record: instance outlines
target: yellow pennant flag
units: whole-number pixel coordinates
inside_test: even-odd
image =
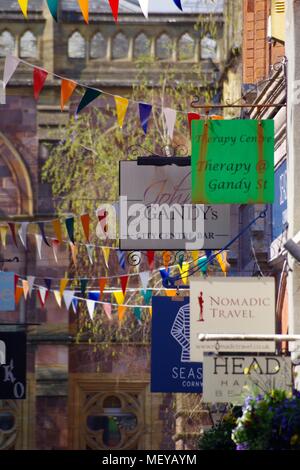
[[[108,263],[110,252],[110,247],[102,247],[102,250],[106,266],[108,269]]]
[[[55,290],[54,289],[54,294],[56,301],[59,306],[60,307],[61,307],[62,301],[62,297],[59,291]]]
[[[60,287],[59,292],[61,297],[62,297],[65,289],[69,281],[69,279],[65,278],[64,278],[60,280]]]
[[[225,276],[226,276],[228,271],[229,271],[230,266],[228,262],[227,261],[227,257],[228,253],[225,251],[222,252],[217,255],[216,254],[216,258]]]
[[[166,289],[165,292],[166,296],[171,297],[176,296],[177,290],[175,289]]]
[[[199,251],[197,250],[193,250],[191,253],[194,263],[197,263],[197,261],[199,258]]]
[[[74,244],[71,242],[70,241],[70,245],[72,257],[74,265],[77,265],[77,261],[78,247]]]
[[[61,224],[59,219],[56,219],[52,221],[52,223],[56,238],[61,244],[63,239],[62,233],[62,229]]]
[[[183,262],[181,268],[179,264],[178,267],[180,272],[181,278],[184,284],[187,284],[188,278],[189,267],[189,263],[187,262]]]
[[[124,318],[127,307],[122,305],[119,305],[118,308],[118,316],[119,322],[123,322],[124,320]]]
[[[18,0],[19,5],[24,16],[27,18],[28,1],[29,0]]]
[[[114,291],[113,293],[115,298],[118,305],[120,305],[124,303],[125,297],[122,291]]]
[[[123,125],[127,110],[129,101],[125,98],[123,97],[115,96],[116,110],[117,114],[117,118],[120,129],[121,127],[122,129]]]
[[[29,284],[27,280],[22,280],[22,284],[24,296],[24,297],[26,301],[29,291]]]
[[[8,228],[7,226],[1,226],[0,229],[1,242],[3,247],[5,248],[6,246],[6,240]]]
[[[152,318],[152,306],[150,306],[149,309],[149,313]]]
[[[82,14],[86,23],[90,22],[89,21],[89,0],[78,0],[78,3],[80,7]]]

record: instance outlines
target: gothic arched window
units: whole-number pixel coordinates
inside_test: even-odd
[[[122,33],[119,33],[114,37],[113,42],[112,55],[113,59],[125,59],[128,57],[129,43],[129,42],[126,36]]]
[[[0,34],[0,57],[4,57],[9,54],[13,54],[15,50],[15,40],[13,36],[9,31],[5,30]]]
[[[179,40],[178,44],[179,48],[178,54],[179,56],[179,60],[190,60],[194,58],[195,52],[195,43],[194,39],[190,34],[186,33],[184,34],[183,34]]]
[[[92,38],[90,48],[90,57],[93,59],[105,58],[107,54],[107,41],[105,37],[99,32],[97,32]]]
[[[201,43],[201,59],[215,59],[217,54],[217,44],[216,40],[213,39],[210,34],[208,34],[202,38]]]
[[[26,31],[21,37],[20,42],[20,57],[23,58],[36,58],[37,56],[37,39],[35,35],[30,31]]]
[[[71,58],[80,59],[85,58],[86,49],[86,45],[84,37],[77,31],[76,31],[69,37],[68,44],[68,57]]]
[[[166,34],[164,33],[159,36],[159,37],[156,42],[156,55],[158,59],[165,60],[171,58],[172,52],[172,41],[170,37]]]
[[[143,56],[149,56],[150,54],[150,49],[151,45],[150,44],[150,40],[146,34],[142,33],[141,33],[135,38],[134,45],[134,57],[137,58]]]

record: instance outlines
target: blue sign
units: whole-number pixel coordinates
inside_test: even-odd
[[[15,278],[14,273],[8,272],[0,272],[0,311],[15,311]]]
[[[285,159],[275,171],[275,198],[274,203],[272,207],[272,241],[276,239],[281,236],[284,231],[286,227],[287,221],[287,163]]]
[[[170,297],[153,296],[152,301],[152,336],[151,359],[151,392],[174,393],[202,393],[202,363],[190,363],[190,313],[189,298],[179,298],[174,300]]]

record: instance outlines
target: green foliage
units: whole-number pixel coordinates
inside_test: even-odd
[[[234,410],[229,411],[223,418],[222,421],[215,425],[210,429],[204,432],[199,441],[199,450],[235,450],[235,444],[231,438],[232,432],[236,425],[237,417],[240,413],[240,409],[238,407]]]

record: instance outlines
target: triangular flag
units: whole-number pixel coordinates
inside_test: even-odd
[[[177,290],[175,289],[166,289],[165,292],[166,296],[169,297],[175,297],[177,293]]]
[[[181,4],[181,0],[173,0],[176,6],[182,11],[183,9]]]
[[[63,294],[63,298],[67,309],[68,311],[70,306],[75,293],[75,291],[65,290]]]
[[[165,268],[166,269],[167,269],[170,263],[171,257],[171,253],[168,251],[164,251],[162,255],[163,259],[163,264]]]
[[[8,223],[8,225],[10,229],[13,240],[15,245],[18,247],[16,237],[16,233],[15,229],[16,231],[15,224],[13,223]]]
[[[29,0],[18,0],[19,5],[24,16],[27,18],[28,1]]]
[[[182,264],[182,268],[180,265],[178,265],[181,277],[182,280],[184,284],[187,284],[188,280],[189,272],[189,263],[187,262],[183,262]]]
[[[87,298],[91,300],[97,301],[97,302],[99,301],[100,293],[97,291],[89,291],[88,294]]]
[[[152,306],[149,306],[148,308],[150,317],[152,317]]]
[[[63,111],[65,105],[69,100],[71,97],[77,85],[74,81],[66,79],[62,79],[61,82],[61,110]]]
[[[178,263],[180,268],[182,268],[183,263],[184,259],[184,254],[183,252],[179,252],[179,256]]]
[[[46,237],[44,226],[44,222],[38,222],[38,224],[42,237],[42,238],[44,242],[47,246],[51,247],[51,246],[48,241]]]
[[[102,92],[101,91],[90,88],[87,88],[78,106],[76,113],[76,115],[78,114],[87,106],[99,96],[100,96]]]
[[[65,222],[68,234],[70,240],[73,244],[75,243],[74,236],[74,217],[70,217],[65,219]]]
[[[70,280],[66,278],[62,278],[60,281],[60,285],[59,290],[60,295],[63,296],[63,294],[67,285],[69,281]]]
[[[201,116],[197,113],[192,112],[188,113],[188,120],[189,130],[191,134],[191,122],[194,120],[200,120],[201,118]]]
[[[119,322],[123,322],[126,310],[127,310],[127,307],[123,305],[119,305],[118,308],[118,318]]]
[[[14,287],[16,290],[17,283],[18,285],[19,276],[16,274],[14,274]]]
[[[13,56],[8,55],[5,60],[4,70],[3,75],[3,87],[4,89],[11,78],[15,71],[20,61],[19,60],[19,59]]]
[[[198,264],[199,268],[201,271],[201,272],[205,274],[207,272],[208,264],[207,262],[208,260],[207,256],[204,256],[199,259],[198,260]]]
[[[168,129],[168,135],[171,141],[173,138],[174,130],[175,126],[177,113],[176,110],[174,110],[170,108],[164,108],[163,111],[166,121],[167,131]]]
[[[42,307],[44,307],[48,296],[49,292],[45,287],[41,286],[39,286],[38,291],[38,296]]]
[[[149,267],[151,271],[154,269],[154,262],[155,252],[152,250],[148,250],[147,252],[147,256]]]
[[[89,0],[78,0],[78,3],[80,7],[82,14],[86,23],[90,22],[89,21]]]
[[[0,226],[0,234],[2,246],[5,248],[6,246],[6,240],[8,228],[7,226]]]
[[[59,291],[55,290],[53,291],[55,292],[53,292],[57,303],[59,307],[61,307],[62,301],[62,297]]]
[[[228,251],[222,251],[221,253],[217,254],[216,253],[216,258],[221,268],[221,269],[225,276],[227,276],[227,272],[229,271],[230,266],[227,260],[228,253],[226,252]]]
[[[112,320],[112,313],[111,315],[112,308],[111,304],[106,303],[104,304],[103,305],[104,311],[107,316],[109,320]]]
[[[55,240],[52,240],[52,245],[53,253],[55,260],[56,263],[58,263],[58,256],[57,258],[58,252],[58,248],[59,242],[56,238]]]
[[[129,276],[127,275],[124,276],[120,276],[120,282],[122,290],[122,291],[125,297],[127,285]]]
[[[29,296],[31,296],[33,288],[35,277],[33,276],[27,276],[27,279],[29,291]]]
[[[118,96],[115,96],[114,99],[115,99],[117,116],[118,124],[120,128],[122,128],[126,114],[129,102],[126,98]]]
[[[89,214],[82,214],[81,217],[81,221],[82,225],[86,240],[89,244],[90,238],[90,218]]]
[[[39,97],[40,93],[43,88],[45,82],[48,75],[48,72],[42,69],[38,68],[35,67],[33,71],[33,80],[34,94],[34,98],[37,100]]]
[[[141,308],[139,307],[135,307],[133,312],[135,317],[140,324],[141,321]]]
[[[118,16],[119,4],[119,0],[109,0],[110,5],[112,12],[113,15],[116,22],[118,21]]]
[[[38,250],[38,254],[40,259],[42,259],[42,254],[41,250],[42,244],[42,235],[39,234],[35,234],[37,250]]]
[[[22,284],[25,301],[27,299],[29,292],[29,285],[28,280],[24,280],[26,279],[22,280]]]
[[[125,265],[126,267],[125,260],[125,255],[124,251],[118,250],[116,252],[121,269],[125,270]]]
[[[29,223],[30,222],[22,222],[20,227],[18,231],[19,236],[22,243],[25,249],[27,248],[27,231]]]
[[[78,300],[77,298],[73,298],[72,301],[72,305],[73,311],[76,315],[77,311],[78,304]]]
[[[152,105],[144,103],[139,103],[139,112],[141,125],[145,134],[147,133],[148,125],[149,120],[152,109]]]
[[[95,301],[93,300],[87,299],[86,302],[87,307],[89,315],[91,319],[92,320],[93,320],[95,305]]]
[[[148,271],[144,271],[146,272],[140,272],[139,274],[143,290],[146,291],[148,286],[148,284],[150,277],[150,272]]]
[[[99,281],[100,298],[100,300],[102,296],[106,285],[107,279],[105,278],[100,278]]]
[[[162,268],[161,270],[160,268],[160,273],[163,281],[169,278],[170,271],[169,267],[168,269]]]
[[[16,286],[15,293],[15,304],[18,305],[20,300],[22,296],[24,291],[23,292],[23,287],[19,286]]]
[[[142,11],[145,17],[148,18],[149,2],[149,0],[139,0],[139,3]]]
[[[142,295],[144,299],[144,301],[147,305],[149,303],[152,298],[152,290],[148,289],[147,291],[142,290]]]
[[[80,279],[80,288],[82,296],[85,297],[86,290],[88,282],[88,279]]]
[[[125,297],[122,291],[114,291],[113,293],[117,303],[119,305],[123,304],[124,302]]]
[[[110,247],[101,247],[102,249],[103,254],[106,266],[108,269],[108,263],[110,252]]]
[[[48,7],[51,14],[53,18],[54,18],[56,22],[57,20],[58,2],[58,0],[47,0]]]
[[[197,250],[193,250],[191,253],[193,260],[194,263],[197,263],[199,256],[199,251]]]
[[[50,291],[52,282],[52,280],[48,278],[45,278],[44,280],[47,290]]]
[[[71,242],[69,244],[70,246],[72,258],[74,265],[77,265],[77,261],[78,247],[74,244]]]
[[[86,246],[88,256],[90,264],[93,264],[93,256],[94,246],[90,244],[86,244],[85,246]]]
[[[53,228],[55,233],[56,239],[61,243],[63,239],[62,234],[62,229],[61,224],[59,219],[56,219],[52,221]]]

